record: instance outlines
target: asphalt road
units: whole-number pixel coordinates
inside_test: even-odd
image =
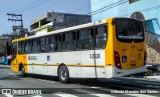
[[[135,78],[127,77],[123,77],[108,79],[92,80],[94,79],[72,79],[70,83],[68,84],[64,84],[59,82],[56,77],[44,76],[34,75],[30,75],[27,77],[20,77],[18,73],[14,73],[10,71],[10,66],[0,65],[0,92],[2,92],[2,89],[9,88],[15,89],[24,90],[27,88],[31,90],[33,89],[40,90],[41,90],[42,94],[33,94],[35,95],[28,94],[22,95],[14,94],[1,94],[0,97],[159,97],[160,93],[160,80],[154,79]],[[138,92],[143,92],[143,95],[142,93]]]

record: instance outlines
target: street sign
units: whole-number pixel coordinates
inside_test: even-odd
[[[47,14],[47,21],[60,22],[62,23],[64,19],[64,14],[63,13],[49,12]]]
[[[53,13],[51,12],[47,12],[47,21],[53,21]]]

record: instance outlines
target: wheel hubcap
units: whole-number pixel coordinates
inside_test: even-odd
[[[66,75],[67,75],[65,70],[63,69],[61,72],[61,76],[62,80],[65,80],[66,79]]]

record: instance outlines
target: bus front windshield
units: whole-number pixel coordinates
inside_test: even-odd
[[[117,39],[121,41],[127,41],[125,40],[132,41],[143,41],[144,39],[144,33],[143,22],[137,20],[131,19],[116,19],[115,21],[116,25],[116,29]]]

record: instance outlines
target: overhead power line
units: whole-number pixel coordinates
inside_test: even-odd
[[[12,11],[12,12],[16,12],[25,8],[31,5],[36,3],[37,2],[41,0],[36,0],[32,2],[21,7]]]
[[[16,12],[22,12],[27,11],[35,7],[39,6],[48,2],[49,1],[51,0],[42,0],[44,1],[36,0],[38,1],[33,2],[35,3],[30,4],[27,6],[15,11]],[[41,2],[36,2],[39,1]]]
[[[114,8],[127,2],[129,1],[127,0],[122,0],[118,1],[109,5],[103,7],[87,14],[85,15],[95,15],[99,13],[103,12],[112,8]],[[37,2],[41,0],[35,0],[35,1],[24,6],[16,10],[18,12],[26,11],[30,9],[40,5],[49,1],[50,0],[47,0],[39,2]],[[139,11],[143,11],[143,12],[152,10],[160,8],[160,5],[156,6],[142,10]],[[64,24],[72,23],[73,22],[78,20],[85,19],[85,17],[80,17],[82,18],[79,18],[75,20],[70,20],[65,22]],[[3,22],[0,23],[0,24],[4,24],[4,22],[5,21],[7,17],[5,16],[4,18],[0,20],[1,21],[3,21]],[[102,2],[106,0],[102,0],[102,1],[95,3],[89,6],[92,6]],[[81,9],[74,10],[73,12],[75,12],[86,8],[87,6]]]
[[[127,0],[120,0],[116,2],[109,5],[103,7],[92,12],[85,14],[88,15],[95,15],[102,12],[110,9],[123,4],[129,1]],[[78,18],[73,20],[73,18],[71,21],[71,19],[67,21],[63,24],[59,24],[59,26],[64,26],[68,25],[77,21],[80,21],[86,18],[86,16],[85,16]]]
[[[105,6],[101,8],[91,12],[85,15],[92,15],[92,16],[100,13],[105,11],[116,7],[123,4],[128,2],[128,0],[122,0],[118,1],[109,5]],[[64,24],[60,24],[60,26],[64,26],[68,24],[73,23],[77,21],[80,21],[86,18],[85,16],[83,17],[81,17],[77,19],[72,20],[74,19],[66,21]],[[141,10],[138,11],[144,12],[154,10],[160,8],[160,5],[155,6],[150,8],[148,8]],[[131,13],[130,12],[130,14],[131,14]]]
[[[83,8],[77,9],[69,13],[79,12],[78,11],[85,9],[89,7],[94,6],[107,0],[102,0],[100,1],[88,6],[84,6]]]
[[[39,0],[36,0],[32,2],[28,4],[26,4],[26,5],[10,12],[14,13],[19,12],[23,12],[33,8],[36,7],[37,7],[43,4],[48,2],[49,1],[51,0],[41,0],[43,1]],[[0,20],[0,24],[1,26],[5,24],[7,21],[7,16],[3,16],[5,17]]]

